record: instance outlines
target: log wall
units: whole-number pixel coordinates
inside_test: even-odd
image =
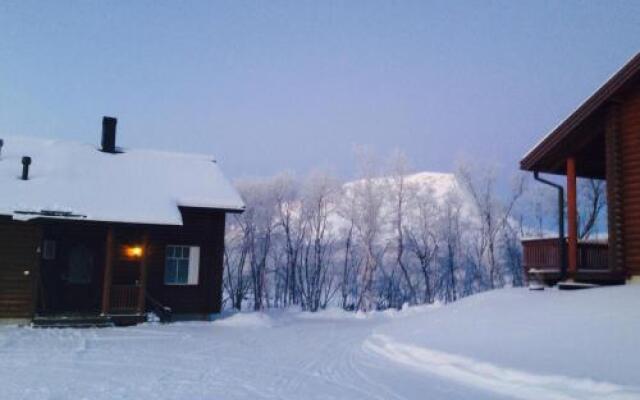
[[[629,275],[640,275],[640,87],[635,87],[623,100],[620,107],[620,147],[623,173],[622,180],[623,207],[622,214],[624,253],[624,265]]]

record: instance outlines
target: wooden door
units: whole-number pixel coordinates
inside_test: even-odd
[[[35,296],[34,283],[37,278],[39,257],[38,248],[40,241],[40,229],[34,224],[15,222],[0,223],[0,318],[31,318],[34,312]]]

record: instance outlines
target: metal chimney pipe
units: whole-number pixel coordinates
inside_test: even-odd
[[[103,116],[102,127],[101,151],[108,153],[116,153],[116,131],[117,119],[113,117]]]
[[[22,159],[22,164],[23,166],[21,179],[24,180],[28,180],[29,178],[29,167],[31,163],[31,157],[27,156],[23,156]]]

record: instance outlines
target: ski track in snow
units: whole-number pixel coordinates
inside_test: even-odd
[[[426,348],[398,342],[384,335],[374,334],[364,342],[363,346],[365,350],[381,355],[391,360],[414,368],[420,371],[481,389],[490,391],[513,398],[522,399],[577,400],[600,399],[623,400],[640,399],[640,389],[621,386],[605,382],[599,382],[587,379],[576,379],[563,376],[543,375],[538,375],[527,372],[497,366],[469,358],[433,350]]]

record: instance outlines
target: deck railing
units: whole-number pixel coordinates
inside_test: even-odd
[[[525,240],[522,242],[523,248],[523,265],[526,271],[533,269],[542,270],[560,270],[561,265],[559,240],[556,238],[549,238],[547,239],[539,239]],[[604,270],[608,269],[608,247],[607,243],[583,241],[578,243],[578,270]]]
[[[111,288],[111,294],[110,311],[113,313],[127,313],[136,312],[138,308],[139,291],[140,287],[134,284],[127,285],[115,284]]]

